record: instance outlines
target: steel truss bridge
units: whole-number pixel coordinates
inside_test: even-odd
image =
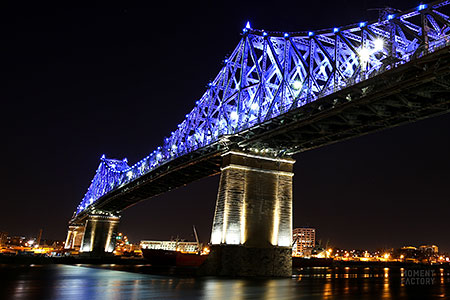
[[[243,30],[241,40],[231,55],[225,60],[222,68],[184,120],[164,141],[162,145],[134,165],[129,166],[126,160],[108,159],[102,156],[99,166],[87,192],[73,215],[71,223],[79,223],[90,213],[116,214],[137,202],[165,192],[204,177],[220,173],[221,154],[234,149],[275,157],[287,156],[358,136],[445,113],[450,111],[450,17],[445,13],[450,7],[450,1],[439,1],[429,4],[423,4],[404,12],[388,9],[381,12],[378,20],[311,32],[275,32],[253,29],[248,22]]]

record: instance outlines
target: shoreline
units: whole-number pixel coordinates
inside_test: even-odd
[[[17,265],[50,265],[54,264],[73,265],[85,267],[105,269],[153,275],[184,277],[205,277],[198,274],[198,267],[153,266],[148,263],[144,258],[132,258],[110,257],[103,258],[87,257],[56,257],[22,256],[6,256],[0,255],[0,265],[10,266]],[[294,276],[306,271],[319,268],[327,269],[332,268],[336,268],[340,269],[345,268],[359,269],[370,268],[374,270],[388,268],[395,270],[400,270],[401,268],[410,269],[443,269],[447,272],[450,272],[450,264],[448,263],[437,265],[395,262],[369,262],[347,261],[313,261],[304,259],[300,261],[297,259],[295,264],[293,263],[292,274]]]

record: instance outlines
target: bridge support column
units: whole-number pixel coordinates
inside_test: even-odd
[[[120,217],[109,214],[92,214],[87,217],[85,225],[84,235],[82,241],[80,251],[83,255],[96,256],[102,256],[110,254],[114,251],[116,238]]]
[[[234,151],[230,151],[223,156],[223,162],[211,238],[211,252],[204,267],[207,273],[216,275],[233,276],[276,276],[283,277],[292,275],[292,183],[294,159],[288,158],[275,158]]]
[[[79,225],[69,225],[68,233],[67,236],[65,244],[65,249],[69,249],[80,250],[81,244],[85,229],[84,225],[83,225],[77,224]]]

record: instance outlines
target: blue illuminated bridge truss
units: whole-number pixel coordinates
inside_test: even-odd
[[[225,60],[222,68],[205,92],[175,131],[165,138],[163,144],[143,159],[131,166],[124,160],[108,159],[102,156],[100,164],[88,190],[75,212],[75,216],[94,207],[99,199],[127,186],[141,177],[181,157],[186,156],[202,149],[211,149],[210,145],[219,145],[227,139],[263,125],[269,121],[278,118],[327,96],[352,87],[407,64],[411,61],[418,60],[449,45],[450,35],[450,18],[442,12],[450,1],[439,1],[428,5],[423,4],[411,10],[403,12],[387,9],[381,12],[379,21],[365,22],[323,30],[300,32],[275,32],[253,29],[248,22],[243,30],[242,38],[230,56]],[[303,151],[301,147],[291,149],[285,154],[291,154]],[[269,151],[267,148],[258,151]]]

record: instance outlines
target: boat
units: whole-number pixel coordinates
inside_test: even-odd
[[[207,254],[195,253],[185,253],[177,251],[172,250],[154,249],[142,249],[142,253],[144,258],[153,266],[172,266],[197,267],[203,264],[208,256]]]
[[[141,243],[142,256],[153,266],[166,266],[189,267],[197,267],[203,264],[209,253],[208,247],[202,248],[199,242],[195,226],[193,226],[193,231],[197,242],[169,241],[163,241],[160,243],[165,243],[171,245],[173,249],[167,249],[168,247],[165,249],[160,249],[157,245],[152,248],[150,247],[144,248]],[[188,249],[181,247],[187,244],[196,244],[195,251],[187,251]]]

